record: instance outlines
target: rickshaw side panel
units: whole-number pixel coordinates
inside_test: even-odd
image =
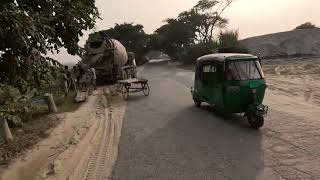
[[[252,93],[252,89],[249,84],[255,84],[256,94],[256,103],[262,104],[263,98],[264,100],[265,88],[265,80],[263,79],[259,79],[259,80],[237,81],[228,81],[225,83],[223,99],[224,109],[225,111],[233,113],[238,113],[247,112],[249,107],[252,103],[254,97]]]
[[[198,68],[196,72],[195,83],[193,95],[193,98],[199,100],[199,101],[208,103],[212,105],[219,106],[223,107],[223,85],[222,83],[223,79],[223,75],[222,66],[217,64],[204,64]],[[202,67],[206,65],[213,66],[217,67],[216,68],[215,72],[202,72]]]

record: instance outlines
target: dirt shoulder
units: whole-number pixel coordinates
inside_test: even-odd
[[[265,136],[263,145],[265,164],[266,167],[258,179],[265,179],[266,176],[270,179],[319,179],[320,175],[319,168],[320,167],[319,160],[319,130],[320,122],[318,117],[320,116],[320,93],[319,89],[320,77],[320,63],[319,59],[292,59],[290,60],[279,60],[267,62],[264,66],[268,87],[265,100],[265,104],[269,105],[270,109],[265,126],[262,131]]]
[[[269,88],[267,88],[277,94],[286,96],[290,98],[300,98],[301,101],[307,103],[307,104],[320,105],[320,58],[314,58],[312,59],[307,59],[273,60],[268,61],[263,65],[266,75]]]
[[[122,123],[122,119],[125,109],[125,104],[119,96],[111,96],[109,88],[104,87],[97,90],[88,99],[79,109],[73,112],[60,114],[58,116],[61,120],[58,126],[51,131],[48,137],[42,140],[38,143],[30,150],[26,152],[24,156],[19,158],[7,168],[2,169],[2,174],[0,179],[22,180],[35,179],[80,179],[84,177],[88,179],[92,179],[98,176],[108,177],[108,172],[112,173],[111,172],[112,167],[116,160],[118,143],[121,132]],[[98,159],[96,155],[100,155]],[[107,172],[103,175],[102,172]]]

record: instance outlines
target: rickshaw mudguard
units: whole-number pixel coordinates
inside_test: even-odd
[[[267,116],[268,111],[269,107],[267,105],[259,104],[251,104],[249,107],[247,112],[249,112],[253,113],[258,116],[260,117],[264,117]]]
[[[190,88],[190,91],[192,95],[193,99],[198,99],[196,98],[197,94],[196,96],[197,93],[197,89],[196,91],[195,89],[192,85]]]

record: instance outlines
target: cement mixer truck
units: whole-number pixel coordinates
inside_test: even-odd
[[[125,47],[118,41],[114,39],[107,38],[100,33],[90,34],[85,46],[85,51],[84,55],[82,59],[82,63],[86,64],[90,67],[95,68],[98,82],[114,82],[120,80],[132,78],[136,77],[136,65],[134,58],[129,58]]]

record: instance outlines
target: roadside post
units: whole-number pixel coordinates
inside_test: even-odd
[[[52,94],[46,93],[44,96],[47,104],[48,106],[49,111],[52,113],[57,113],[57,111],[58,113],[57,108],[54,101],[53,96]]]
[[[12,141],[13,141],[13,137],[9,127],[6,119],[0,118],[0,133],[3,138],[4,139],[6,143],[8,143]]]

